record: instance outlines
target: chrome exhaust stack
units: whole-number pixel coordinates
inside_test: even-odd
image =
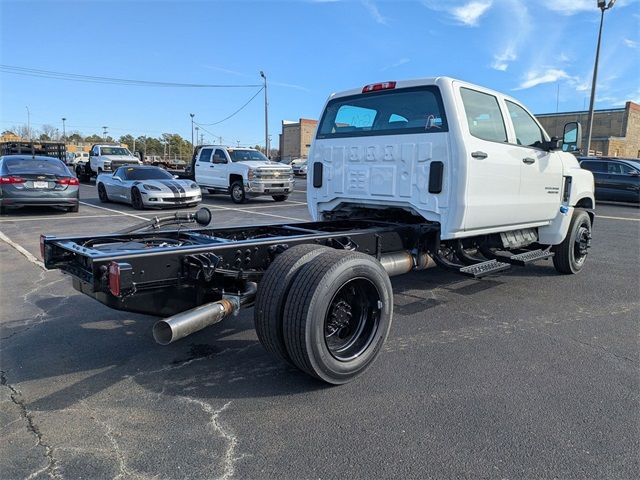
[[[257,285],[252,282],[248,282],[246,291],[236,295],[225,295],[221,300],[203,305],[174,315],[156,322],[153,327],[153,335],[156,342],[162,345],[167,345],[207,327],[215,324],[232,314],[236,314],[240,309],[241,305],[247,304],[253,302],[257,289]]]

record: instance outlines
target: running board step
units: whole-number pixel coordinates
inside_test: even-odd
[[[509,257],[505,256],[500,258],[500,260],[514,265],[521,266],[525,266],[540,260],[548,259],[553,257],[554,253],[550,251],[537,249],[514,255]]]
[[[494,259],[476,264],[463,267],[459,269],[459,273],[474,278],[480,278],[485,276],[503,271],[508,269],[512,266],[508,263],[501,262]]]

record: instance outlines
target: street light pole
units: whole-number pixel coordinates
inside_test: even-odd
[[[195,151],[194,138],[194,118],[195,114],[191,113],[190,112],[191,122],[191,134],[192,152],[192,156]]]
[[[264,81],[264,87],[263,85],[264,93],[264,98],[265,120],[265,156],[269,157],[270,147],[269,143],[268,114],[268,106],[267,83],[266,74],[262,71],[260,71],[260,75]]]
[[[28,122],[27,120],[27,131],[28,141],[31,142],[31,138],[30,119],[30,111],[28,106],[26,106]]]
[[[66,129],[65,125],[66,119],[65,117],[62,117],[63,129],[63,141],[66,141]]]
[[[101,127],[103,128],[103,138],[106,142],[107,134],[107,129],[108,127],[106,126]]]
[[[195,128],[196,138],[195,136],[196,140],[197,142],[198,140],[199,127],[197,125]]]
[[[587,124],[586,146],[583,152],[585,156],[588,156],[591,143],[593,124],[594,108],[596,88],[601,40],[604,16],[604,12],[609,9],[615,4],[616,0],[610,0],[607,5],[606,0],[597,0],[597,6],[601,9],[601,14],[595,59],[592,82],[589,110]]]

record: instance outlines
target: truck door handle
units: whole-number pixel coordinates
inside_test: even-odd
[[[210,165],[209,168],[214,168],[214,165]]]
[[[530,157],[527,157],[522,160],[524,164],[531,164],[535,163],[535,159]]]
[[[471,155],[474,158],[480,159],[484,159],[488,157],[488,154],[484,152],[480,151],[475,151],[477,152],[472,152]]]

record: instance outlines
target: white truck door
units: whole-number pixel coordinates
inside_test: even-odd
[[[527,217],[526,221],[531,222],[548,221],[556,217],[561,201],[561,193],[563,177],[562,172],[562,162],[557,153],[545,151],[540,147],[546,139],[544,132],[532,116],[521,106],[509,100],[505,100],[511,123],[513,137],[510,142],[516,145],[509,151],[514,162],[520,162],[521,168],[520,193],[520,204],[523,212]]]
[[[196,160],[194,169],[195,179],[197,183],[203,186],[213,186],[213,170],[211,160],[213,149],[205,147],[200,150],[200,151]]]
[[[524,223],[519,198],[521,168],[522,162],[516,161],[509,152],[515,147],[508,144],[508,140],[505,117],[497,97],[491,94],[463,86],[459,86],[458,91],[460,101],[463,108],[461,126],[465,137],[466,153],[469,159],[461,159],[461,163],[467,163],[467,186],[465,203],[464,230],[469,230],[490,228]]]
[[[221,188],[229,188],[228,173],[228,160],[224,150],[222,149],[216,149],[213,155],[212,164],[213,168],[211,169],[212,175],[213,186]]]

